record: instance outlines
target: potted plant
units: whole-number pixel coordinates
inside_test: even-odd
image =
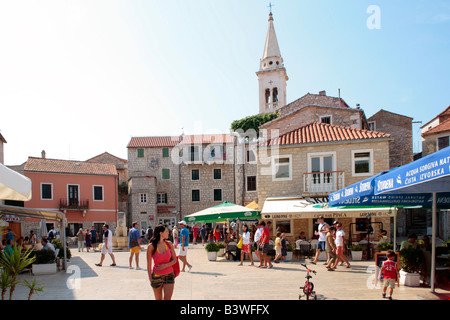
[[[210,261],[216,261],[217,257],[217,254],[220,249],[218,245],[212,241],[205,246],[205,250],[207,251],[208,259]]]
[[[293,257],[293,255],[294,247],[290,244],[287,245],[287,250],[286,261],[292,261]]]
[[[225,243],[221,242],[220,242],[216,244],[219,248],[218,255],[219,257],[223,257],[225,255],[225,251],[226,247]]]
[[[350,248],[353,262],[354,261],[361,261],[362,259],[362,254],[366,249],[366,247],[358,244],[359,245],[352,245]]]
[[[57,251],[58,251],[57,256],[57,264],[59,269],[61,270],[63,266],[64,254],[64,249],[62,244],[60,240],[58,239],[54,239],[51,241]],[[70,264],[71,252],[69,248],[67,246],[66,249],[66,265],[68,265]]]
[[[423,252],[420,248],[405,248],[400,251],[400,264],[401,268],[400,272],[400,283],[407,286],[416,287],[420,286],[420,272],[424,270],[425,260]]]
[[[385,252],[389,250],[393,250],[393,243],[383,242],[384,243],[379,243],[377,246],[377,251],[380,252]]]
[[[57,268],[55,252],[51,250],[50,250],[43,249],[38,251],[34,251],[34,255],[36,259],[35,263],[33,263],[32,268],[32,273],[35,275],[48,274],[52,274],[57,272]]]

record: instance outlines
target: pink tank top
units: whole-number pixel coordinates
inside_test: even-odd
[[[171,266],[161,270],[156,270],[156,266],[160,264],[165,264],[170,262],[172,257],[171,252],[171,251],[169,247],[166,242],[165,245],[166,250],[164,253],[160,253],[158,249],[156,249],[152,256],[153,258],[154,263],[153,272],[155,274],[161,275],[165,275],[169,274],[173,272],[173,267]]]

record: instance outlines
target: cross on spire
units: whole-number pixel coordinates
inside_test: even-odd
[[[270,1],[268,6],[270,9],[270,14],[272,14],[272,7],[274,6]]]

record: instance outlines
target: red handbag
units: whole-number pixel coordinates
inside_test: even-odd
[[[178,256],[176,258],[176,262],[173,266],[173,271],[176,278],[180,273],[180,267],[179,263]]]

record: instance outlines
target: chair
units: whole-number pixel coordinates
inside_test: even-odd
[[[310,243],[306,241],[302,241],[299,245],[300,251],[301,254],[308,258],[312,257],[311,256],[311,249],[312,247]]]

